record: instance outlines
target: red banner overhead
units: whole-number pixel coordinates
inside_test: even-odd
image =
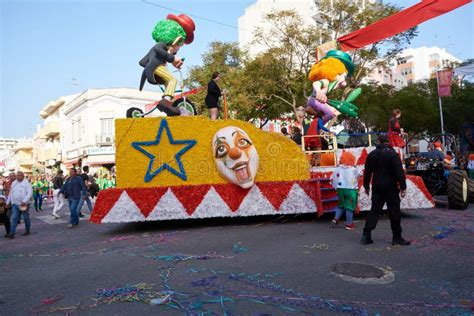
[[[360,48],[398,34],[416,26],[423,22],[451,11],[471,2],[471,0],[423,0],[417,4],[388,17],[378,21],[368,26],[346,35],[339,38],[337,40],[344,51],[348,51]]]

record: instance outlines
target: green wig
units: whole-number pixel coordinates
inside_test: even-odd
[[[172,20],[167,19],[163,20],[160,20],[156,25],[153,30],[152,35],[153,39],[157,42],[163,42],[170,46],[173,43],[177,37],[181,36],[182,38],[179,44],[183,43],[186,38],[186,34],[183,28],[176,22]]]

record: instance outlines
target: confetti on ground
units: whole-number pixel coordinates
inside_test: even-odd
[[[244,247],[242,247],[240,242],[236,243],[235,243],[232,248],[232,252],[236,254],[247,253],[248,251],[248,249]]]
[[[324,251],[328,250],[330,247],[329,245],[321,243],[316,243],[311,246],[303,245],[302,247],[311,249],[315,249],[319,250]]]

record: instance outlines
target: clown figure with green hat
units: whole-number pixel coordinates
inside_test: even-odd
[[[357,117],[358,108],[351,103],[361,92],[360,88],[354,89],[344,101],[328,100],[327,95],[335,88],[346,86],[346,78],[354,73],[354,65],[350,55],[340,50],[331,50],[321,60],[312,66],[308,76],[313,83],[313,93],[308,99],[306,111],[316,116],[321,113],[324,124],[333,119],[339,112],[347,115],[351,117]]]
[[[191,18],[183,14],[178,15],[168,14],[165,20],[160,20],[153,29],[152,36],[156,43],[149,51],[139,62],[140,66],[144,67],[140,83],[140,91],[142,90],[146,80],[153,85],[164,84],[165,88],[163,98],[158,105],[158,109],[169,116],[186,115],[186,113],[180,113],[180,109],[172,106],[172,99],[174,95],[178,81],[166,67],[167,63],[171,63],[175,68],[180,69],[184,60],[176,55],[180,48],[185,44],[190,44],[194,39],[195,24]]]

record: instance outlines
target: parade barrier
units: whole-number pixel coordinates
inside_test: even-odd
[[[211,121],[203,117],[185,117],[122,119],[116,120],[116,140],[117,188],[104,190],[99,193],[90,221],[96,223],[109,223],[221,217],[236,217],[262,215],[313,213],[321,215],[337,206],[337,197],[330,181],[331,168],[310,168],[305,154],[298,145],[280,134],[265,132],[248,123],[236,120]],[[402,208],[412,209],[433,207],[433,203],[420,178],[409,176],[407,196],[402,202]],[[368,149],[354,148],[359,164],[363,164]],[[360,208],[367,211],[371,203],[362,191],[360,197]]]

